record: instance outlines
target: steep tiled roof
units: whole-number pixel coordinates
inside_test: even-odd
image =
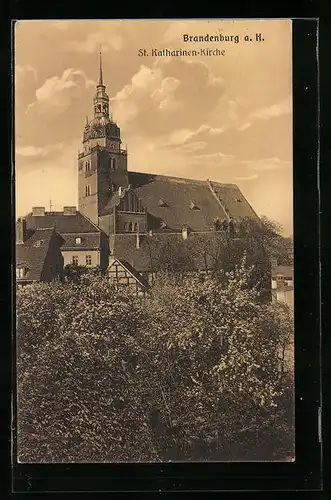
[[[159,220],[164,221],[167,227],[175,231],[180,230],[182,226],[186,224],[194,231],[207,231],[213,228],[213,222],[215,218],[224,219],[228,215],[233,218],[246,217],[258,219],[258,217],[235,184],[223,184],[214,182],[210,183],[216,195],[212,191],[207,181],[195,180],[150,174],[129,172],[129,182],[149,213]],[[168,206],[162,206],[161,200]]]
[[[45,212],[45,216],[34,216],[31,212],[25,217],[27,224],[27,229],[47,228],[54,227],[58,233],[95,233],[100,232],[99,228],[83,215],[77,211],[75,215],[64,215],[63,212]]]
[[[27,273],[24,277],[24,280],[40,280],[46,256],[48,252],[51,239],[54,233],[54,228],[45,228],[41,229],[37,229],[31,237],[23,244],[16,244],[16,267],[24,266],[28,269]],[[34,245],[38,242],[42,242],[39,247]]]
[[[101,230],[82,214],[77,211],[75,215],[64,215],[63,212],[46,212],[44,216],[34,216],[31,212],[25,217],[28,231],[30,234],[36,229],[53,227],[64,238],[64,243],[61,248],[63,250],[75,249],[80,250],[100,247],[100,236]],[[82,235],[82,245],[75,245],[75,237]]]

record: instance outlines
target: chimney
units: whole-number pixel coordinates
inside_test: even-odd
[[[32,215],[35,216],[45,216],[45,207],[33,207],[32,210]]]
[[[139,249],[140,247],[140,236],[139,231],[137,231],[136,236],[136,248]]]
[[[76,215],[77,208],[75,207],[77,206],[64,206],[63,211],[63,215]]]
[[[26,240],[27,235],[26,220],[22,218],[19,218],[16,223],[16,244],[23,244]]]
[[[186,240],[188,236],[188,230],[186,226],[183,226],[182,229],[182,236],[184,240]]]

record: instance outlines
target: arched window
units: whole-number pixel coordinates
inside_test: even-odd
[[[139,224],[136,222],[134,225],[134,231],[137,232],[138,232],[139,228]]]
[[[129,224],[129,231],[131,231],[132,233],[133,229],[133,224],[131,221]]]
[[[124,228],[124,231],[128,231],[128,223],[124,223],[124,227],[123,225]]]

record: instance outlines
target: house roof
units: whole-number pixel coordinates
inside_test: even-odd
[[[27,272],[23,279],[29,281],[40,280],[44,264],[49,248],[52,237],[55,233],[54,228],[44,228],[40,229],[37,229],[31,237],[23,244],[16,244],[16,266],[19,267],[23,266],[27,268]],[[42,242],[39,247],[34,245],[38,242]]]
[[[276,278],[278,276],[283,276],[287,278],[293,279],[294,271],[294,270],[293,266],[290,266],[280,265],[272,269],[272,277]]]
[[[34,216],[31,211],[26,217],[27,229],[36,229],[54,227],[58,233],[99,233],[101,230],[80,212],[76,211],[75,215],[64,215],[63,212],[45,212],[45,216]]]
[[[213,229],[214,218],[224,219],[228,215],[234,219],[247,217],[258,219],[257,215],[242,194],[238,187],[234,184],[223,184],[212,181],[213,194],[208,181],[196,180],[151,174],[129,172],[129,183],[146,208],[149,214],[155,217],[159,224],[163,221],[169,228],[175,231],[180,230],[183,225],[187,225],[194,231],[208,231]],[[168,206],[162,206],[161,200]]]
[[[34,216],[31,212],[25,217],[28,234],[32,234],[35,229],[39,229],[52,227],[64,238],[64,243],[61,248],[63,250],[73,250],[95,249],[100,247],[100,238],[101,230],[80,212],[76,211],[75,215],[64,215],[63,212],[45,212],[45,216]],[[76,236],[82,236],[82,244],[76,246],[75,239]]]

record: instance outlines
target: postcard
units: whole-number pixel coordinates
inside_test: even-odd
[[[15,118],[16,294],[17,393],[16,398],[17,460],[21,464],[39,463],[294,462],[294,327],[292,65],[292,22],[288,20],[226,20],[27,20],[15,22],[14,37]]]

